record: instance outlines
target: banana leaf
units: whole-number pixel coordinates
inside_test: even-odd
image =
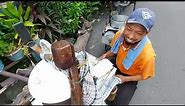
[[[2,13],[0,13],[0,17],[4,17],[5,15]]]
[[[30,6],[28,6],[25,13],[24,18],[24,20],[28,20],[30,13],[31,9]]]
[[[18,12],[16,6],[13,5],[13,3],[7,2],[7,10],[13,15],[17,18],[18,16]]]
[[[22,16],[21,17],[22,19],[23,9],[21,3],[18,8],[18,17]]]
[[[4,20],[4,24],[10,27],[12,27],[13,24],[19,22],[19,20],[15,18],[11,19],[8,19]]]
[[[1,8],[2,12],[7,16],[11,18],[15,18],[15,16],[10,13],[7,8]]]

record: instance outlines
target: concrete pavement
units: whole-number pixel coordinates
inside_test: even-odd
[[[145,7],[149,8],[155,12],[156,14],[156,20],[155,25],[149,36],[153,44],[153,46],[156,52],[157,57],[156,58],[156,74],[155,78],[139,83],[138,88],[131,102],[131,104],[185,104],[185,82],[184,84],[185,78],[185,39],[184,35],[185,31],[185,20],[184,22],[185,16],[185,2],[137,2],[136,8],[141,7]]]
[[[151,32],[149,36],[157,55],[156,60],[156,74],[154,78],[144,81],[139,82],[138,87],[130,103],[131,104],[185,104],[185,47],[185,34],[184,36],[185,30],[185,2],[136,2],[136,8],[141,7],[146,7],[152,9],[156,14],[156,18],[155,25]],[[93,25],[94,26],[86,48],[87,51],[97,57],[99,57],[104,51],[104,46],[101,42],[101,34],[103,30],[104,25],[108,15],[105,14],[101,17],[99,22],[95,22]],[[129,15],[131,8],[129,7],[124,10],[124,15]]]

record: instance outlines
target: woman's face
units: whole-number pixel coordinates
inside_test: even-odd
[[[134,23],[126,23],[124,31],[123,31],[125,43],[129,45],[133,45],[139,42],[147,33],[147,31],[142,25]]]

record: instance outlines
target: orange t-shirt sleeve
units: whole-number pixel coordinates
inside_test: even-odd
[[[155,75],[155,56],[154,56],[150,58],[146,63],[142,69],[143,69],[142,72],[142,76],[144,80],[148,78],[156,76]]]

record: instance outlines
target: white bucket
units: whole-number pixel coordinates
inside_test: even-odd
[[[129,16],[123,15],[113,14],[111,17],[111,24],[110,22],[111,27],[118,28],[119,30],[122,26],[123,28],[125,24],[128,17]]]
[[[28,88],[30,93],[37,102],[33,102],[36,104],[34,105],[39,105],[39,101],[41,103],[50,103],[50,104],[54,103],[58,103],[66,100],[70,98],[71,98],[71,92],[70,83],[68,77],[61,71],[56,70],[54,66],[52,64],[48,63],[44,60],[41,60],[34,68],[31,73],[29,77],[28,84]]]
[[[104,36],[102,36],[102,43],[109,45],[111,42],[111,41],[115,34],[113,31],[109,31],[105,32]]]

